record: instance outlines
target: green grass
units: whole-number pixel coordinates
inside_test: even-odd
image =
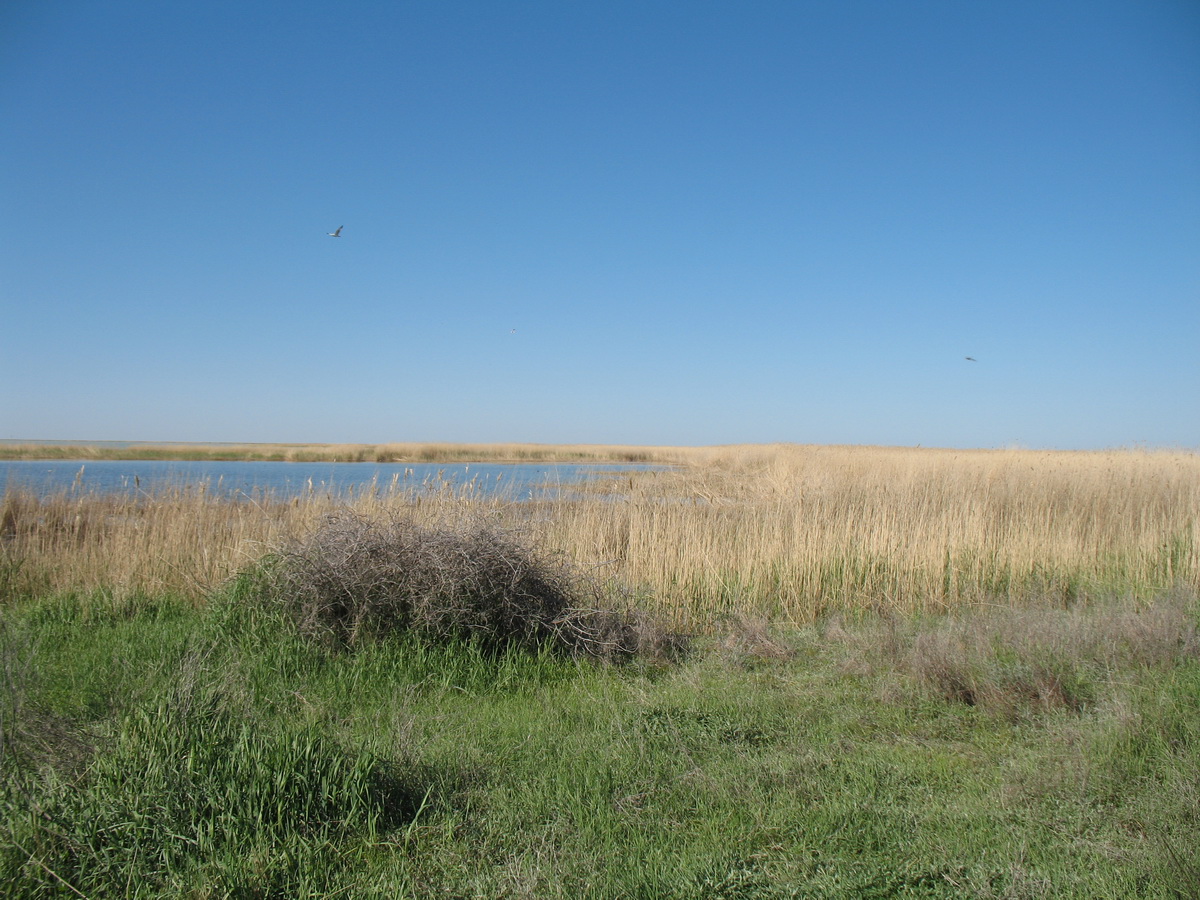
[[[1197,897],[1200,871],[1200,666],[1195,645],[1195,607],[1177,595],[1134,610],[1120,604],[1040,613],[1003,609],[971,618],[824,620],[812,628],[780,634],[742,624],[676,663],[605,665],[519,649],[489,652],[470,644],[437,647],[398,637],[345,652],[302,639],[283,617],[255,602],[252,580],[243,580],[202,610],[163,598],[58,597],[12,604],[0,617],[0,894],[10,897],[528,897],[532,898]],[[947,672],[973,687],[969,696],[945,689]]]

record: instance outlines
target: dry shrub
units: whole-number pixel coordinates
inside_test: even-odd
[[[409,633],[433,643],[471,641],[492,648],[514,645],[529,647],[553,646],[576,655],[615,659],[642,653],[664,655],[675,645],[643,614],[606,605],[602,586],[561,559],[535,549],[515,533],[484,522],[428,525],[396,512],[372,517],[344,509],[327,516],[310,535],[290,541],[278,553],[271,568],[271,592],[284,603],[303,633],[352,647],[390,634]]]

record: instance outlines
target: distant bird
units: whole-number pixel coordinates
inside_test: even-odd
[[[972,357],[968,356],[963,358],[967,361],[977,362],[977,360]]]
[[[344,226],[339,226],[335,232],[327,233],[328,236],[336,237],[340,237],[340,233]]]

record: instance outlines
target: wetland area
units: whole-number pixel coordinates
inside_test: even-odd
[[[507,445],[490,456],[535,461],[502,467],[481,448],[442,448],[438,461],[391,447],[333,448],[314,460],[221,460],[75,458],[20,459],[0,497],[0,888],[10,897],[526,897],[530,898],[1195,897],[1200,878],[1200,626],[1200,459],[1190,452],[1065,452],[797,446],[557,450]]]

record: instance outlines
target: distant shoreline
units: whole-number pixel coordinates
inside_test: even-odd
[[[703,465],[719,458],[761,457],[785,448],[824,453],[839,451],[862,453],[893,451],[933,454],[1013,454],[1057,456],[1119,454],[1152,455],[1177,453],[1194,457],[1200,448],[1132,446],[1090,449],[1041,449],[1016,446],[974,448],[775,443],[680,446],[582,444],[402,442],[369,444],[48,440],[0,439],[0,461],[35,460],[137,460],[404,463],[627,463],[658,465]]]

